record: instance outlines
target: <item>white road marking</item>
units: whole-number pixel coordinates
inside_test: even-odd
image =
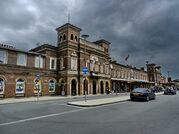
[[[109,104],[105,105],[98,106],[92,107],[81,107],[69,105],[64,104],[60,104],[58,105],[63,105],[77,108],[81,108],[79,109],[78,109],[70,111],[58,113],[52,114],[41,116],[30,118],[20,120],[4,123],[0,123],[0,127],[3,126],[11,125],[13,124],[22,123],[24,122],[36,120],[45,118],[57,116],[67,114],[81,111],[89,109],[94,109],[102,107],[105,107],[113,105],[122,104],[127,102],[125,100],[124,102],[114,103]]]
[[[89,107],[82,107],[71,105],[66,104],[62,104],[54,103],[54,105],[57,105],[70,107],[81,109],[89,109]]]
[[[76,110],[75,110],[64,112],[52,114],[41,116],[30,118],[20,120],[16,121],[9,122],[5,123],[1,123],[0,126],[3,126],[15,124],[24,122],[36,120],[44,118],[53,117],[55,116],[67,114],[77,112],[84,110],[85,109],[78,109]]]

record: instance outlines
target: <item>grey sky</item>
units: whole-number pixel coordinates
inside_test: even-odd
[[[44,42],[56,45],[56,33],[55,28],[58,27],[67,22],[68,13],[70,13],[71,18],[70,22],[83,29],[82,33],[90,35],[89,41],[94,41],[103,38],[111,42],[111,56],[120,63],[124,64],[124,58],[129,54],[128,64],[139,67],[144,66],[147,60],[151,63],[155,63],[162,66],[162,71],[166,76],[168,70],[174,78],[179,78],[179,61],[178,63],[179,55],[179,12],[179,0],[0,0],[0,26],[1,30],[0,35],[0,42],[6,42],[12,44],[17,48],[27,50],[35,47],[38,42]]]

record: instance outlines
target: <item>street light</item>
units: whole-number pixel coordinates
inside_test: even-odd
[[[85,84],[84,84],[85,98],[85,103],[87,100],[87,93],[85,92],[87,92],[85,87],[86,87],[86,77],[88,76],[85,76],[88,70],[86,60],[86,43],[85,45],[86,42],[84,44],[84,56],[85,66],[82,68],[85,70],[82,70],[84,73],[85,78],[84,76],[84,82]],[[86,41],[86,40],[89,36],[90,35],[85,34],[81,36],[83,37],[82,38]]]

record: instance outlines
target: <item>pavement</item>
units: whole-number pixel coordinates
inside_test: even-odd
[[[109,95],[109,97],[106,97],[101,99],[101,98],[84,101],[83,99],[83,101],[79,101],[67,102],[68,105],[71,105],[83,107],[91,107],[103,105],[114,103],[126,101],[130,99],[130,97],[129,93],[119,93],[118,95],[112,94],[114,95]],[[45,101],[54,100],[55,100],[75,98],[81,98],[85,96],[40,96],[39,98],[35,97],[31,97],[15,98],[8,98],[0,99],[0,105],[7,104],[17,103],[26,102]],[[156,93],[156,95],[161,95],[164,93],[162,92],[160,93]],[[90,98],[90,96],[94,96],[95,95],[88,95]],[[95,96],[100,96],[101,95],[97,95]]]
[[[111,98],[97,99],[92,100],[82,101],[69,102],[66,104],[71,105],[83,107],[92,107],[104,105],[115,103],[122,102],[130,100],[130,96],[128,93],[127,95],[117,96]],[[161,93],[154,93],[157,95],[163,95],[163,92],[159,92]]]

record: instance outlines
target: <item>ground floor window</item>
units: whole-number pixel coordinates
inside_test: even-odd
[[[56,84],[54,80],[50,80],[48,84],[49,84],[49,92],[55,92],[55,86]]]
[[[0,80],[0,94],[4,94],[4,81],[1,77]]]
[[[25,93],[25,81],[22,79],[18,79],[16,82],[16,94],[20,94]]]

